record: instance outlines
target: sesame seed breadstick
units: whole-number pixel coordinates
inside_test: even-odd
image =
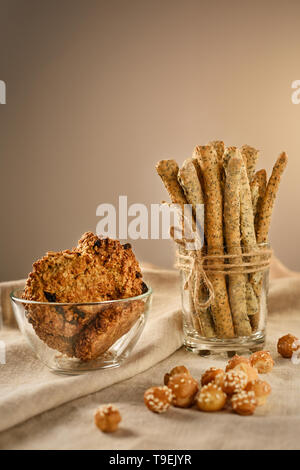
[[[171,200],[173,204],[177,204],[181,205],[188,204],[188,202],[184,194],[183,190],[178,182],[178,176],[179,168],[175,160],[161,160],[156,166],[157,171],[163,182],[169,194]],[[193,300],[191,293],[193,292],[193,286],[195,281],[192,277],[189,282],[189,299],[191,311],[196,311],[196,307]],[[206,332],[202,331],[202,323],[199,318],[191,317],[194,323],[194,327],[197,329],[195,321],[199,321],[201,330],[204,336]],[[177,244],[179,253],[186,255],[187,251],[181,246]]]
[[[250,319],[255,315],[259,313],[259,304],[252,284],[250,278],[246,281],[246,295],[247,309],[247,313],[250,318]]]
[[[204,197],[202,189],[200,182],[198,178],[197,171],[195,167],[194,162],[192,158],[187,158],[184,162],[182,166],[178,172],[178,181],[185,195],[187,202],[192,205],[193,210],[193,214],[196,215],[196,210],[197,204],[204,204]]]
[[[241,161],[240,186],[240,218],[241,238],[244,252],[251,251],[256,248],[256,240],[252,202],[251,192],[246,168],[245,163],[240,151],[235,147],[230,147],[224,151],[223,164],[226,170],[231,153],[235,151],[236,157]],[[248,316],[253,316],[259,313],[259,306],[252,284],[250,286],[251,280],[251,276],[246,283],[246,295]]]
[[[223,255],[223,212],[222,208],[223,202],[220,177],[220,168],[218,158],[215,150],[211,145],[197,148],[197,159],[203,174],[205,193],[205,232],[208,250],[208,254]],[[215,300],[211,307],[211,309],[216,329],[217,336],[223,338],[229,338],[234,337],[234,331],[229,302],[227,293],[225,277],[223,274],[211,273],[210,278],[214,288]],[[212,265],[216,261],[210,261]]]
[[[240,157],[243,162],[241,170],[241,189],[240,193],[241,211],[241,234],[244,250],[244,252],[256,250],[256,237],[251,193],[248,174],[243,158]],[[249,276],[249,283],[252,285],[248,285],[246,289],[247,297],[247,306],[248,314],[251,318],[251,322],[254,317],[259,317],[259,302],[254,298],[256,297],[255,282],[253,276]],[[255,257],[252,257],[251,261],[255,261]],[[248,147],[247,145],[242,148]]]
[[[180,185],[177,180],[179,168],[177,162],[174,160],[162,160],[157,163],[156,168],[158,174],[161,178],[166,188],[171,200],[172,204],[178,204],[182,206],[187,203],[184,193]],[[180,254],[186,254],[186,250],[180,245],[175,237],[174,240],[176,243]],[[190,305],[192,310],[194,310],[194,306],[191,294],[189,298]],[[189,291],[192,292],[192,279],[189,285]]]
[[[161,178],[167,190],[171,200],[173,204],[178,204],[183,205],[187,203],[184,193],[180,185],[177,180],[179,168],[175,160],[162,160],[157,163],[156,168],[158,174]]]
[[[178,181],[178,176],[179,168],[177,162],[174,160],[162,160],[157,163],[156,168],[158,174],[161,178],[166,188],[171,200],[173,204],[181,206],[182,213],[181,215],[182,233],[184,233],[184,205],[189,204],[184,194],[183,190]],[[195,228],[194,219],[193,221],[193,229]]]
[[[241,235],[243,244],[245,248],[254,249],[256,246],[256,237],[254,223],[254,217],[253,213],[251,193],[247,171],[242,157],[240,152],[238,150],[237,155],[242,161],[241,170],[240,205],[241,203]]]
[[[236,157],[236,151],[233,150],[229,159],[226,172],[226,176],[224,192],[224,207],[225,237],[228,254],[238,255],[242,255],[242,250],[240,244],[240,200],[239,187],[241,168],[242,164],[241,160]],[[250,323],[247,312],[246,291],[246,274],[231,274],[229,277],[228,289],[229,287],[229,298],[235,331],[238,336],[249,336],[252,332]],[[242,256],[234,258],[234,263],[238,263],[242,264]]]
[[[223,165],[223,158],[225,150],[225,145],[223,141],[221,141],[215,140],[217,141],[212,141],[207,145],[211,145],[215,150],[218,158],[220,169],[220,173],[221,189],[223,195],[224,193],[225,177],[225,173]]]
[[[266,190],[260,209],[258,216],[257,231],[257,243],[263,243],[267,242],[268,238],[268,234],[270,225],[272,212],[275,200],[278,190],[281,176],[283,172],[286,167],[288,158],[286,153],[282,152],[278,158],[273,168],[272,173],[268,182]]]
[[[272,211],[279,186],[281,176],[286,167],[288,158],[286,153],[282,152],[275,163],[270,177],[267,186],[257,217],[257,241],[259,244],[268,242],[268,235],[271,219]],[[263,272],[256,272],[251,277],[252,284],[258,299],[260,298],[263,280]],[[250,319],[254,330],[258,329],[259,323],[259,319],[257,315]]]
[[[255,224],[255,228],[257,228],[257,215],[260,211],[261,204],[265,194],[267,182],[267,177],[265,168],[256,172],[250,184],[251,195],[252,199],[253,212]]]
[[[192,205],[194,217],[196,217],[197,205],[204,204],[204,197],[202,189],[193,160],[192,158],[187,158],[178,173],[178,180],[185,194],[187,202]],[[215,332],[211,316],[207,308],[203,309],[199,307],[199,301],[205,301],[207,295],[204,288],[201,291],[199,299],[194,299],[194,304],[196,312],[199,316],[199,319],[203,336],[208,337],[215,337]],[[201,226],[201,221],[198,222]],[[197,282],[194,279],[193,282]]]
[[[255,169],[257,161],[259,155],[259,151],[252,147],[248,145],[243,145],[240,150],[245,163],[247,169],[247,173],[249,181],[250,183],[255,173]]]
[[[222,162],[225,149],[225,145],[223,141],[218,141],[217,139],[216,141],[212,141],[207,145],[211,145],[215,150],[219,161],[222,166]]]

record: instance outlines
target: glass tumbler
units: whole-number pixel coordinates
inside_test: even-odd
[[[206,262],[202,265],[209,282],[205,282],[202,274],[197,276],[197,272],[190,269],[180,269],[184,341],[184,345],[187,350],[204,355],[212,353],[228,353],[229,356],[246,352],[252,352],[263,349],[265,343],[267,314],[267,300],[269,281],[269,259],[270,250],[265,245],[256,247],[255,254],[248,255],[244,252],[241,259],[235,255],[232,259],[226,253],[226,247],[221,247],[226,256],[221,256],[211,259],[207,256]],[[206,301],[211,293],[213,294],[210,304],[205,306]],[[216,264],[222,260],[220,269],[212,265]],[[208,284],[210,285],[212,293],[209,291]],[[242,266],[237,266],[239,261]]]

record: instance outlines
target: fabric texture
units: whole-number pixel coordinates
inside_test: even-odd
[[[225,410],[218,413],[205,413],[192,409],[172,408],[162,415],[156,415],[145,408],[143,401],[143,392],[150,386],[162,384],[164,373],[176,365],[185,364],[198,380],[205,369],[212,366],[224,367],[228,358],[217,356],[200,357],[187,352],[182,348],[181,315],[181,304],[178,272],[170,270],[163,270],[149,267],[144,270],[146,281],[154,290],[152,310],[143,333],[130,358],[118,369],[96,371],[77,376],[65,376],[52,373],[36,358],[34,353],[16,328],[10,306],[9,293],[13,288],[20,287],[23,281],[0,284],[1,310],[5,325],[0,331],[0,340],[6,345],[6,364],[0,364],[0,448],[7,449],[221,449],[300,449],[299,435],[300,427],[300,366],[278,356],[276,346],[278,338],[284,334],[291,333],[300,337],[300,275],[287,270],[279,261],[273,259],[271,269],[267,346],[276,362],[273,372],[264,377],[271,384],[273,391],[267,405],[258,409],[254,416],[242,417]],[[110,435],[99,432],[93,422],[94,411],[99,405],[111,402],[118,406],[123,418],[119,432]]]

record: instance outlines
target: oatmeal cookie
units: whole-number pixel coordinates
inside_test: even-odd
[[[51,347],[69,355],[93,357],[108,344],[110,345],[129,330],[141,309],[132,308],[133,312],[128,313],[128,308],[112,307],[109,314],[98,305],[79,305],[75,306],[59,305],[63,303],[81,303],[105,301],[130,298],[139,295],[147,291],[147,287],[143,280],[140,268],[129,243],[123,245],[117,240],[99,238],[91,232],[86,232],[80,240],[77,247],[63,252],[49,252],[41,259],[34,263],[32,271],[27,280],[24,293],[24,298],[30,301],[46,302],[46,305],[34,304],[27,304],[27,312],[28,320],[32,325],[39,337]],[[104,344],[100,349],[99,342]],[[111,324],[106,323],[108,317]],[[96,340],[92,346],[92,338]]]
[[[144,302],[138,300],[133,302],[111,305],[106,307],[102,307],[92,322],[81,331],[76,339],[74,346],[74,356],[84,361],[96,359],[99,355],[106,351],[122,336],[127,333],[144,311]]]

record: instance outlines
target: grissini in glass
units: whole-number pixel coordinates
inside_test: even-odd
[[[209,145],[197,146],[194,150],[192,159],[187,159],[181,168],[172,160],[172,184],[166,184],[166,174],[164,170],[170,166],[169,160],[158,162],[157,169],[170,195],[172,203],[183,205],[184,201],[192,206],[194,220],[197,213],[195,205],[204,203],[204,241],[200,249],[188,250],[184,236],[180,238],[175,230],[171,227],[171,233],[176,243],[176,265],[181,271],[184,342],[187,349],[196,352],[210,351],[215,352],[235,352],[249,350],[255,351],[263,347],[265,340],[269,267],[271,254],[268,238],[271,215],[280,179],[287,162],[287,155],[283,152],[276,161],[268,184],[265,169],[256,172],[255,166],[260,152],[246,144],[242,148],[233,147],[226,148],[222,141],[213,141]],[[198,227],[202,222],[196,219],[193,226]],[[182,216],[182,226],[186,222]],[[180,202],[177,195],[181,194]]]

